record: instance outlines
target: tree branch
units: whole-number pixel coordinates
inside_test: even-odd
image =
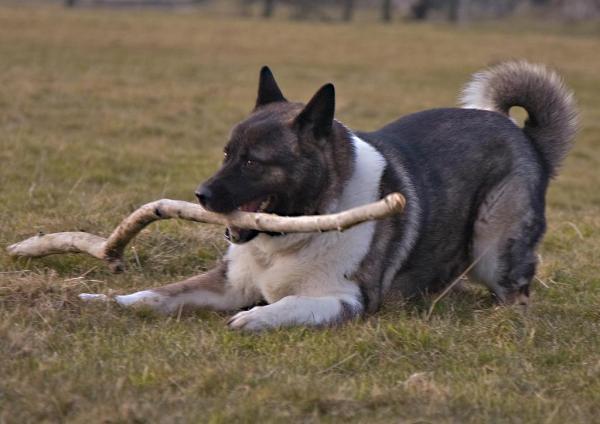
[[[296,217],[284,217],[272,214],[243,212],[239,211],[228,214],[219,214],[208,211],[201,206],[190,202],[164,199],[145,204],[122,221],[107,239],[84,232],[64,232],[45,235],[41,234],[12,245],[7,248],[9,255],[15,257],[39,257],[62,253],[85,253],[106,261],[112,271],[119,272],[124,269],[123,256],[124,250],[128,244],[141,230],[154,221],[174,218],[262,231],[287,233],[308,232],[340,231],[369,220],[381,219],[402,211],[406,202],[404,197],[398,193],[392,193],[379,201],[334,214]]]

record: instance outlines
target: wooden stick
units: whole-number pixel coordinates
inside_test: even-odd
[[[404,197],[398,193],[392,193],[379,201],[334,214],[293,217],[284,217],[272,214],[235,211],[229,214],[219,214],[208,211],[198,204],[182,201],[164,199],[145,204],[123,220],[107,239],[84,232],[64,232],[45,235],[41,234],[12,245],[7,248],[9,255],[15,257],[38,257],[62,253],[85,253],[108,262],[110,269],[117,273],[124,269],[123,252],[130,241],[144,228],[151,223],[158,220],[174,218],[262,231],[290,233],[309,232],[340,231],[369,220],[381,219],[402,211],[406,202]]]

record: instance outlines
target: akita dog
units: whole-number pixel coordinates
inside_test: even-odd
[[[334,85],[325,84],[306,105],[287,101],[267,66],[261,70],[256,106],[249,117],[234,127],[224,150],[225,157],[221,169],[195,192],[202,206],[214,212],[261,211],[287,216],[332,213],[374,201],[391,192],[403,192],[408,202],[404,213],[376,222],[367,222],[341,233],[275,234],[229,227],[227,235],[231,243],[222,261],[208,272],[184,281],[114,298],[121,306],[145,306],[168,314],[190,306],[229,312],[255,306],[237,313],[227,322],[231,328],[253,330],[296,325],[318,326],[339,323],[378,309],[384,295],[392,289],[408,296],[442,289],[476,261],[469,277],[487,286],[500,303],[526,302],[537,261],[535,250],[545,231],[545,195],[548,183],[572,145],[576,129],[576,110],[573,96],[556,73],[544,67],[514,60],[477,73],[463,91],[461,108],[432,109],[406,116],[374,132],[356,132],[334,119],[335,102]],[[529,117],[522,129],[509,118],[510,107],[523,106]],[[81,295],[86,300],[95,295]]]

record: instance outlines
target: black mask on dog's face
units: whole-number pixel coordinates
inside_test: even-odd
[[[219,213],[230,213],[236,210],[248,212],[259,212],[290,216],[315,213],[319,197],[328,178],[323,156],[319,151],[331,131],[334,103],[333,86],[329,85],[322,88],[304,108],[301,104],[288,102],[283,96],[269,69],[264,67],[261,71],[256,107],[249,117],[234,127],[226,147],[223,165],[214,175],[198,187],[196,195],[201,205],[208,210]],[[232,243],[245,243],[256,237],[260,231],[229,227],[225,235]]]

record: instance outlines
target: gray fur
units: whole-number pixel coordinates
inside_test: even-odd
[[[496,111],[508,115],[511,107],[516,106],[523,107],[529,115],[523,131],[533,142],[543,159],[551,175],[555,175],[557,169],[572,146],[577,128],[577,110],[573,94],[565,85],[560,75],[544,66],[523,61],[512,61],[500,64],[476,74],[463,90],[461,101],[464,107]]]
[[[394,190],[404,192],[408,200],[406,214],[379,223],[371,249],[355,276],[361,285],[367,311],[376,311],[388,287],[410,297],[420,293],[440,290],[456,278],[473,261],[480,260],[469,276],[490,288],[499,301],[508,303],[529,294],[529,285],[535,273],[536,259],[535,250],[545,231],[545,194],[549,180],[572,145],[576,127],[575,99],[557,74],[541,66],[519,61],[504,63],[476,75],[463,93],[463,102],[468,109],[435,109],[406,116],[375,132],[358,134],[381,151],[389,164],[382,182],[382,196]],[[530,115],[524,129],[519,129],[507,116],[511,106],[523,106]]]

